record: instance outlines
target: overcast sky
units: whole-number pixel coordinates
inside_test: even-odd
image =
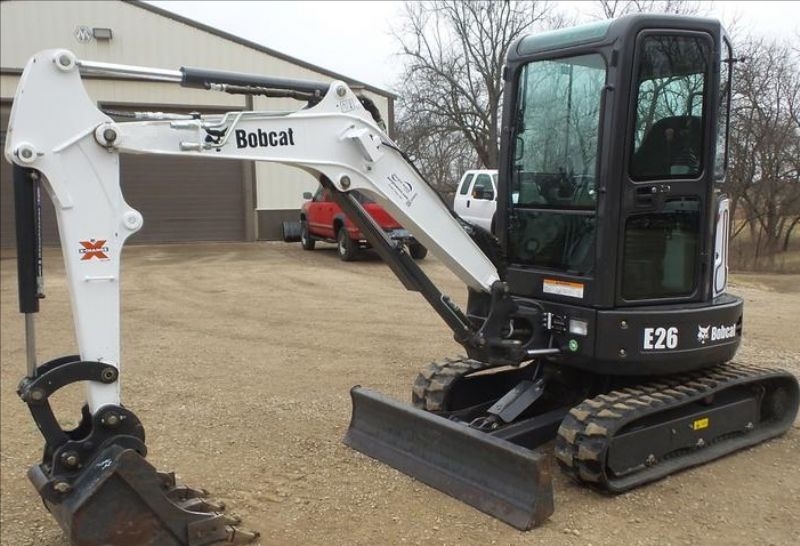
[[[397,53],[398,45],[390,30],[396,28],[403,2],[385,1],[272,1],[264,2],[242,1],[150,1],[149,3],[332,71],[381,88],[400,92],[398,81],[402,65]],[[770,36],[800,37],[800,1],[718,1],[710,4],[710,15],[717,17],[727,24],[737,17],[742,31]],[[560,8],[581,18],[593,8],[588,2],[559,2]]]

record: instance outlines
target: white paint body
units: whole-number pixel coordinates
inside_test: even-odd
[[[8,161],[37,170],[46,176],[45,187],[54,202],[81,358],[120,366],[119,285],[120,260],[125,239],[142,227],[143,217],[125,202],[119,183],[119,153],[141,153],[268,162],[297,167],[311,173],[324,173],[342,191],[359,189],[376,200],[464,282],[474,290],[487,291],[499,278],[495,267],[466,234],[437,195],[393,147],[394,143],[374,122],[352,91],[341,81],[332,82],[325,97],[315,107],[292,113],[249,112],[207,117],[190,122],[160,121],[114,122],[97,108],[86,92],[74,55],[66,50],[46,50],[34,56],[26,66],[16,94],[7,135],[5,154]],[[105,405],[120,403],[119,382],[109,386],[90,381],[86,398],[93,414]],[[287,139],[291,128],[292,145],[241,147],[235,132],[285,134]],[[227,128],[228,140],[213,148],[204,147],[207,124],[221,124]],[[102,240],[102,256],[86,257],[86,243],[97,245]],[[117,132],[113,144],[102,141],[107,128]],[[59,66],[59,60],[72,60],[70,67]]]

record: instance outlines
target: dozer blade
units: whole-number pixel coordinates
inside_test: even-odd
[[[69,487],[63,482],[59,496],[45,491],[48,478],[39,465],[30,468],[29,477],[45,500],[47,506],[74,546],[201,546],[221,544],[246,544],[256,539],[258,534],[239,530],[232,526],[239,523],[238,518],[206,510],[216,505],[199,502],[205,491],[196,491],[177,486],[158,472],[136,451],[113,445],[102,451]]]
[[[351,423],[344,440],[345,444],[519,529],[526,530],[541,524],[553,513],[553,491],[548,457],[428,412],[398,402],[373,391],[356,386],[351,391],[353,406]]]

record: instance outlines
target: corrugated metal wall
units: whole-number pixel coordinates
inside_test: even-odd
[[[98,61],[174,69],[189,66],[246,72],[289,78],[331,81],[331,75],[232,41],[138,6],[118,1],[30,1],[8,0],[0,3],[0,41],[0,68],[22,68],[33,53],[43,49],[68,48],[80,58]],[[96,99],[108,103],[159,104],[184,104],[244,105],[241,97],[182,88],[177,85],[106,80],[91,82],[90,91]],[[112,28],[113,38],[106,42],[96,41],[78,42],[73,34],[78,26]],[[389,120],[389,98],[368,89],[364,93],[374,100],[385,119]],[[17,78],[3,76],[2,98],[13,98]],[[270,108],[299,107],[300,103],[293,101],[282,103],[271,102]]]
[[[173,69],[190,66],[266,74],[278,77],[332,81],[333,75],[310,65],[242,43],[239,39],[191,24],[148,7],[119,1],[32,1],[6,0],[0,3],[0,65],[5,71],[0,77],[0,98],[8,101],[13,98],[19,77],[7,69],[21,69],[33,53],[48,48],[68,48],[81,59]],[[260,224],[274,223],[270,230],[259,229],[259,233],[276,232],[284,215],[301,207],[303,192],[315,190],[316,180],[305,172],[285,166],[260,163],[255,166],[255,196],[241,192],[248,182],[250,164],[222,166],[219,162],[182,161],[139,157],[123,159],[123,189],[130,204],[136,207],[138,198],[144,210],[146,227],[132,240],[203,240],[217,233],[247,239],[253,235],[237,225],[252,224],[257,209]],[[238,110],[245,107],[245,97],[185,88],[165,83],[88,79],[84,81],[89,93],[98,103],[120,105],[148,105],[142,109],[159,110],[193,109],[204,110]],[[77,41],[75,31],[78,26],[111,28],[114,36],[110,41]],[[294,110],[302,106],[298,101],[255,98],[255,109]],[[390,97],[372,89],[362,91],[372,98],[386,119],[390,120]],[[210,180],[225,178],[224,186],[230,190],[223,195],[216,193]],[[190,226],[188,210],[192,210],[199,224],[204,217],[207,227]],[[5,231],[8,227],[6,209],[10,204],[3,202],[0,224]],[[164,238],[148,233],[155,222],[164,230]],[[155,182],[154,172],[160,172],[170,181],[167,185]],[[134,187],[127,183],[126,169],[140,181]],[[217,212],[200,204],[203,199],[216,202]],[[237,223],[230,217],[238,203],[241,222]],[[5,247],[14,238],[2,233],[0,244]],[[146,192],[166,194],[147,202]],[[175,216],[169,221],[165,212],[170,208]],[[181,193],[183,205],[172,192]],[[240,175],[236,183],[227,180]],[[220,221],[215,231],[210,225]],[[179,181],[180,176],[189,179],[184,183]],[[202,238],[192,239],[191,232]],[[252,207],[245,211],[245,201]],[[263,211],[277,211],[271,215]]]

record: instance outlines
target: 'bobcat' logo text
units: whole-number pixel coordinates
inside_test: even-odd
[[[699,343],[704,344],[708,341],[718,341],[730,339],[737,336],[735,323],[730,325],[725,325],[713,326],[709,325],[705,327],[698,325],[697,339]]]
[[[295,146],[293,128],[290,128],[284,131],[264,131],[260,128],[255,132],[248,132],[244,130],[235,130],[236,145],[239,149],[248,147],[253,148],[259,148],[289,146]]]

